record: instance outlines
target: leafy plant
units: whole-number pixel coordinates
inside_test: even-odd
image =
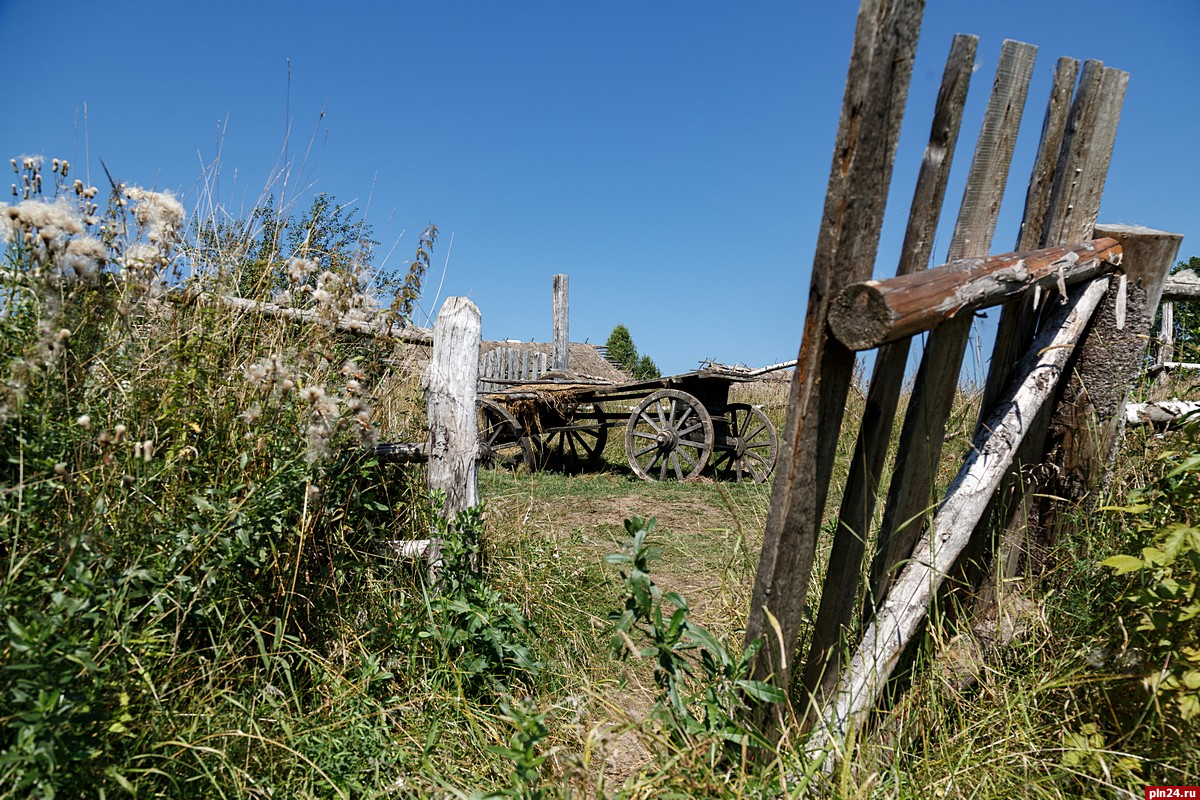
[[[745,724],[742,712],[747,710],[746,696],[760,702],[782,702],[785,695],[770,683],[749,679],[751,659],[761,645],[761,639],[754,642],[741,653],[731,653],[729,645],[714,638],[705,628],[688,619],[689,611],[685,598],[674,592],[663,593],[650,577],[650,565],[661,557],[659,549],[647,543],[656,521],[636,518],[625,521],[625,528],[630,537],[628,552],[607,555],[607,563],[622,566],[624,609],[613,613],[614,632],[611,644],[611,655],[624,659],[631,654],[654,660],[654,679],[662,694],[652,713],[678,743],[721,742],[728,748],[746,745],[767,746],[760,734]]]
[[[510,787],[487,795],[487,798],[513,798],[517,800],[541,800],[550,796],[549,790],[543,786],[542,766],[550,755],[538,751],[550,732],[545,724],[546,712],[536,712],[529,700],[518,703],[501,702],[500,709],[505,719],[516,728],[508,747],[492,747],[491,752],[510,759],[514,765]]]
[[[1200,721],[1200,524],[1200,448],[1196,447],[1196,427],[1191,428],[1188,450],[1164,452],[1160,457],[1166,467],[1160,480],[1133,492],[1127,505],[1113,509],[1126,515],[1139,537],[1148,542],[1139,555],[1117,555],[1104,560],[1101,565],[1114,569],[1117,575],[1131,575],[1136,579],[1121,596],[1128,615],[1134,623],[1134,647],[1144,651],[1148,668],[1144,676],[1144,686],[1184,723]]]
[[[457,687],[469,696],[478,697],[486,693],[505,695],[516,682],[530,683],[542,667],[529,645],[533,637],[532,625],[516,604],[507,600],[483,578],[481,567],[482,505],[461,511],[452,521],[435,514],[435,527],[441,550],[436,579],[428,595],[429,624],[420,636],[436,643],[438,648],[437,662]],[[440,509],[445,497],[435,497],[434,509]]]

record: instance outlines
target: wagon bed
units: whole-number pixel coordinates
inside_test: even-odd
[[[548,373],[539,380],[484,394],[480,401],[481,439],[484,461],[526,466],[530,470],[550,466],[585,468],[599,465],[612,427],[624,427],[626,457],[632,471],[644,480],[694,480],[706,474],[722,479],[765,481],[775,466],[779,443],[774,425],[762,410],[748,404],[728,402],[731,385],[752,380],[769,372],[794,366],[794,361],[758,369],[712,365],[692,372],[619,384],[596,382],[568,373]]]

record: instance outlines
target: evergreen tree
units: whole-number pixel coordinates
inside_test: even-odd
[[[638,360],[631,371],[632,375],[635,380],[646,380],[655,379],[661,377],[660,371],[653,360],[647,355],[642,355]]]
[[[632,373],[637,362],[638,354],[629,331],[624,325],[618,324],[613,330],[606,343],[608,359],[627,372]]]

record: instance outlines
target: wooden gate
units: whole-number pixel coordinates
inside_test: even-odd
[[[1005,41],[944,266],[927,271],[975,59],[977,37],[958,35],[951,46],[912,203],[896,278],[870,281],[923,8],[921,0],[864,0],[860,12],[813,270],[806,318],[745,640],[765,639],[754,665],[755,676],[788,688],[797,669],[807,698],[800,720],[815,728],[809,746],[819,751],[859,722],[872,707],[958,558],[1008,520],[986,521],[1019,453],[1034,463],[1046,458],[1060,476],[1054,491],[1067,495],[1091,484],[1115,442],[1112,424],[1139,367],[1165,273],[1173,262],[1181,237],[1145,229],[1095,224],[1129,75],[1095,61],[1058,60],[1014,252],[988,258],[1037,50],[1029,44]],[[992,305],[1003,305],[975,443],[945,497],[935,498],[932,486],[975,312]],[[808,593],[856,351],[876,347],[875,363],[816,614],[808,612]],[[930,332],[902,424],[891,486],[880,487],[913,334]],[[804,660],[795,662],[805,617],[813,617]],[[886,496],[880,523],[875,525],[879,495]],[[1093,371],[1097,362],[1106,365],[1103,381]]]

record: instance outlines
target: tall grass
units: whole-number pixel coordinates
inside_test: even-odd
[[[893,710],[861,733],[832,775],[820,771],[793,730],[778,750],[763,748],[732,721],[741,637],[770,490],[766,485],[646,484],[617,468],[601,474],[491,473],[482,478],[485,513],[439,523],[420,470],[379,464],[366,446],[378,438],[420,440],[424,436],[418,353],[319,325],[299,324],[213,301],[234,290],[339,317],[375,314],[360,235],[347,227],[339,262],[314,249],[312,237],[239,240],[249,227],[188,227],[174,197],[117,185],[104,205],[99,191],[71,180],[69,165],[28,160],[14,165],[28,194],[0,211],[6,247],[0,282],[0,619],[0,797],[363,797],[380,796],[639,797],[846,797],[1129,796],[1144,783],[1200,783],[1194,720],[1180,718],[1164,652],[1186,657],[1196,623],[1177,619],[1178,649],[1137,641],[1139,579],[1100,565],[1116,553],[1138,554],[1173,520],[1194,525],[1181,502],[1154,505],[1153,526],[1137,510],[1080,516],[1060,538],[1056,567],[1013,645],[986,658],[971,682],[954,669],[952,633],[930,632]],[[1131,432],[1111,500],[1121,506],[1134,487],[1154,485],[1171,498],[1180,463],[1196,458],[1196,441]],[[642,553],[661,547],[654,577],[662,592],[636,607],[657,651],[611,658],[612,619],[640,583],[603,563],[607,552]],[[378,540],[425,537],[437,525],[448,543],[441,585],[429,587],[419,569],[388,558]],[[976,399],[964,393],[951,431],[943,482],[969,441]],[[787,392],[785,384],[738,387],[736,400],[760,405],[781,425]],[[654,536],[626,551],[625,516],[659,516]],[[861,396],[852,392],[839,468],[844,474]],[[656,622],[678,617],[692,632]]]
[[[438,614],[421,579],[381,555],[378,540],[427,536],[432,510],[419,474],[381,465],[364,448],[379,436],[372,401],[386,399],[393,430],[420,430],[424,414],[415,377],[388,375],[405,352],[318,325],[297,325],[212,301],[241,282],[243,263],[194,246],[175,198],[130,187],[114,186],[106,212],[99,209],[94,188],[69,183],[68,166],[29,159],[15,166],[33,189],[19,203],[0,209],[6,242],[0,317],[0,454],[0,616],[5,622],[0,668],[0,796],[354,796],[407,785],[428,785],[438,763],[491,774],[486,749],[497,738],[495,715],[434,681],[443,660]],[[296,304],[338,316],[367,308],[352,265],[333,272],[320,259],[280,251],[255,267],[278,276]],[[438,724],[410,725],[431,718],[481,734],[436,745]]]

